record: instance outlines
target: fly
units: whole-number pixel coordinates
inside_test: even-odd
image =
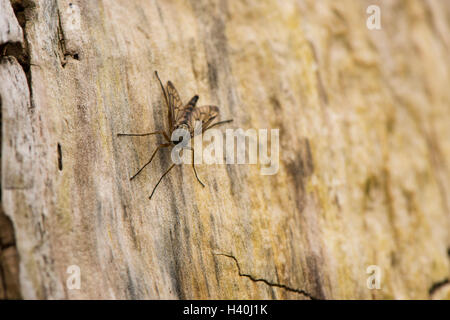
[[[196,107],[199,96],[195,95],[191,98],[187,104],[183,104],[177,91],[171,81],[168,81],[165,89],[158,75],[157,71],[154,72],[160,84],[168,110],[168,122],[169,132],[163,131],[158,131],[146,133],[120,133],[116,136],[146,136],[159,134],[163,136],[166,142],[157,146],[149,161],[142,166],[129,180],[134,180],[145,167],[151,163],[157,152],[161,149],[175,146],[183,140],[181,136],[177,141],[173,141],[169,138],[176,129],[187,129],[192,139],[197,133],[195,126],[195,122],[201,122],[202,126],[202,134],[207,130],[218,125],[228,123],[234,121],[231,119],[212,123],[219,115],[219,107],[210,105]],[[156,189],[162,180],[176,164],[174,163],[165,171],[156,184],[149,198],[151,199]],[[192,165],[197,181],[204,187],[204,183],[199,179],[194,162],[194,149],[189,147],[192,152]]]

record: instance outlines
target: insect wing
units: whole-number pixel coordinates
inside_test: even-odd
[[[217,106],[213,106],[205,105],[207,106],[202,106],[194,108],[189,119],[189,126],[191,130],[191,135],[194,136],[194,134],[203,133],[211,123],[215,119],[219,116],[219,109]],[[202,130],[200,133],[198,127],[201,122]],[[197,125],[197,128],[194,126]]]
[[[169,108],[171,108],[172,119],[172,123],[175,123],[182,113],[184,107],[181,100],[179,95],[176,89],[171,81],[168,81],[167,86],[167,91],[169,103]]]

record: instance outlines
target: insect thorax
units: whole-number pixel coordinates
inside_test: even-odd
[[[185,123],[182,123],[176,126],[174,131],[177,130],[182,130],[186,132],[190,135],[190,129],[189,125]],[[173,140],[171,141],[175,144],[177,144],[183,141],[183,136],[179,136],[178,139],[179,140]]]

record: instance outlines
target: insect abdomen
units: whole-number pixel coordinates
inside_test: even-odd
[[[177,120],[176,126],[178,126],[182,124],[187,124],[194,109],[199,98],[199,97],[200,96],[196,95],[192,97],[186,106],[184,110],[182,115],[178,121]]]
[[[196,107],[195,106],[196,104],[199,98],[199,97],[200,96],[196,95],[192,97],[188,104],[188,106]]]

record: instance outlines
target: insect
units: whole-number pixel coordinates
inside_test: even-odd
[[[194,126],[196,122],[200,122],[202,126],[201,134],[207,130],[218,125],[228,123],[234,121],[231,119],[212,123],[219,115],[219,108],[216,106],[208,105],[196,107],[199,96],[195,95],[191,98],[187,104],[183,105],[179,95],[172,82],[168,81],[165,89],[156,70],[155,75],[160,84],[168,110],[168,122],[169,132],[162,131],[158,131],[146,133],[120,133],[116,136],[146,136],[159,134],[163,136],[166,142],[157,146],[156,150],[152,154],[149,161],[142,166],[129,180],[133,180],[146,166],[150,164],[158,151],[164,148],[172,147],[178,144],[183,140],[181,136],[178,141],[173,141],[169,138],[176,129],[185,129],[189,131],[191,138],[198,133]],[[153,189],[149,199],[151,199],[156,189],[162,180],[176,164],[174,162],[160,178]],[[188,147],[192,152],[192,167],[198,182],[204,187],[205,186],[198,176],[194,162],[194,148]]]

